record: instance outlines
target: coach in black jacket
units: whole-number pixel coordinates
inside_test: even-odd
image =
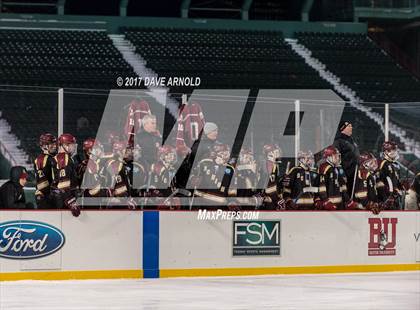
[[[0,208],[7,209],[17,209],[32,208],[34,204],[30,203],[26,203],[24,191],[23,187],[24,187],[27,181],[28,174],[25,168],[21,166],[13,166],[10,171],[10,179],[0,187]]]
[[[339,134],[337,135],[333,144],[341,153],[341,164],[345,173],[347,177],[347,181],[348,192],[351,196],[354,176],[360,153],[358,146],[355,142],[352,137],[352,124],[347,121],[341,121],[339,127]]]

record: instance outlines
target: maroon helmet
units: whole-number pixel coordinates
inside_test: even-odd
[[[364,152],[360,155],[359,159],[359,163],[360,167],[372,172],[376,171],[378,167],[378,163],[376,157],[371,153],[367,152]]]
[[[282,155],[282,151],[278,144],[265,144],[263,147],[263,151],[265,156],[268,161],[274,162],[278,161],[281,157]]]
[[[323,159],[324,159],[328,162],[334,166],[339,166],[341,163],[341,155],[338,149],[332,145],[323,150]]]
[[[67,133],[63,133],[65,134],[60,135],[58,139],[59,146],[63,148],[66,153],[73,155],[77,153],[77,145],[76,138],[72,135]]]
[[[83,150],[86,156],[91,156],[89,155],[94,154],[97,158],[98,156],[99,158],[103,151],[102,146],[99,141],[94,139],[95,138],[87,138],[83,143]]]
[[[118,133],[114,131],[109,131],[106,133],[105,142],[103,143],[107,142],[109,146],[110,145],[113,145],[114,142],[120,140],[120,137]]]
[[[112,145],[112,149],[115,151],[124,151],[126,147],[126,143],[123,143],[125,142],[118,140],[114,140],[116,141],[113,141]]]
[[[45,133],[41,135],[39,139],[39,145],[40,147],[47,146],[51,144],[56,144],[57,140],[55,136],[49,133]]]
[[[399,156],[398,150],[398,146],[395,142],[391,141],[387,141],[383,143],[382,150],[385,158],[390,160],[393,161],[398,160]]]
[[[72,135],[67,133],[63,133],[65,134],[60,135],[58,139],[59,145],[72,144],[76,144],[76,138]]]
[[[315,163],[315,161],[313,153],[310,151],[299,151],[298,154],[298,160],[301,165],[307,169],[311,169],[314,167]]]
[[[211,153],[217,164],[226,164],[229,159],[230,153],[230,149],[228,145],[226,144],[215,144],[212,149]]]
[[[39,145],[41,149],[42,150],[50,154],[55,154],[57,150],[57,140],[55,136],[49,133],[44,133],[46,134],[42,134],[39,139]]]
[[[170,165],[174,164],[177,160],[177,155],[176,150],[177,149],[172,146],[168,145],[165,145],[160,147],[159,146],[157,154],[158,160]]]
[[[240,152],[239,157],[239,163],[242,164],[249,164],[254,162],[254,156],[253,151],[249,148],[247,147],[243,147]]]
[[[86,139],[83,143],[83,151],[86,153],[90,153],[91,151],[91,150],[95,144],[95,139],[93,138],[90,138]]]

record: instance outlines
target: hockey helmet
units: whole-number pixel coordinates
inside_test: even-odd
[[[60,135],[58,139],[59,146],[63,148],[66,153],[73,155],[77,153],[77,143],[76,138],[72,135],[68,133],[63,133],[65,134]]]
[[[230,155],[230,149],[228,145],[226,144],[215,144],[212,149],[212,153],[214,157],[215,161],[218,165],[222,165],[227,163],[229,159]]]
[[[383,153],[385,158],[390,160],[393,161],[398,160],[399,156],[398,149],[398,147],[396,143],[392,141],[387,141],[383,143],[382,148]]]
[[[312,152],[310,151],[299,151],[298,154],[298,160],[301,165],[305,168],[307,169],[311,169],[314,167],[315,163],[314,156]]]
[[[341,163],[341,155],[337,148],[331,145],[325,149],[324,150],[323,154],[323,158],[329,163],[335,167],[340,165]]]
[[[55,136],[49,133],[45,133],[41,135],[39,139],[39,145],[42,150],[48,152],[49,154],[53,154],[56,153],[57,147],[57,140]]]
[[[279,161],[282,156],[282,151],[278,144],[265,144],[263,147],[263,151],[265,156],[268,161],[274,162]]]
[[[360,155],[359,160],[359,164],[362,169],[365,169],[371,172],[372,172],[376,171],[378,167],[378,163],[377,160],[373,154],[368,152],[364,152]]]
[[[239,157],[239,163],[242,165],[250,164],[250,163],[254,162],[254,155],[251,149],[246,147],[243,147],[240,152]]]
[[[177,156],[176,149],[172,146],[168,145],[164,145],[166,146],[159,147],[158,152],[158,159],[167,165],[173,165],[177,160]]]
[[[86,156],[90,156],[92,154],[97,157],[100,157],[103,152],[103,150],[102,146],[99,141],[94,139],[95,138],[87,138],[83,143],[83,150]]]

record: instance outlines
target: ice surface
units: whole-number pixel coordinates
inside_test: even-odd
[[[420,272],[400,272],[394,273],[314,275],[238,277],[188,278],[121,280],[35,281],[0,282],[0,310],[20,309],[42,310],[83,309],[116,309],[120,310],[188,309],[297,309],[336,310],[341,309],[362,310],[369,309],[420,310]]]

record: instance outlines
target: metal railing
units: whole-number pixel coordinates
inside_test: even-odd
[[[413,8],[417,6],[420,6],[420,0],[355,0],[354,3],[354,7],[378,8]]]

